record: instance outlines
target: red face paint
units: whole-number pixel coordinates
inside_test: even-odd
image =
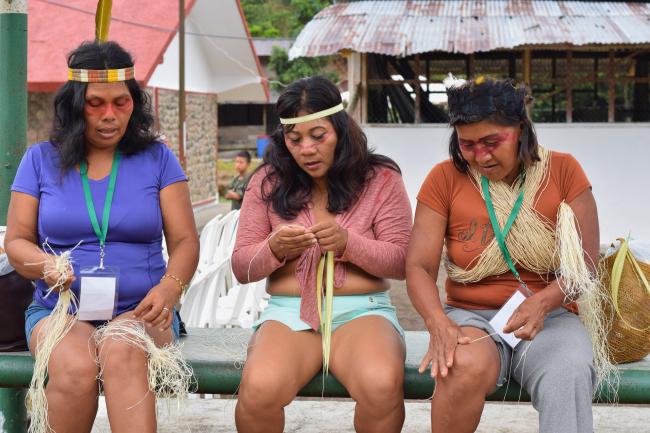
[[[104,118],[109,111],[115,113],[128,113],[132,110],[133,102],[129,96],[121,96],[110,102],[105,101],[99,98],[91,98],[87,100],[84,107],[87,114],[94,117]]]
[[[499,147],[502,143],[510,141],[514,134],[510,132],[504,132],[502,133],[497,133],[489,135],[478,140],[478,145],[476,142],[469,140],[459,139],[459,145],[462,151],[467,152],[471,152],[480,157],[491,153]]]

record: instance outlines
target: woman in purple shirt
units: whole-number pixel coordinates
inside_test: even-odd
[[[71,249],[72,271],[62,290],[71,290],[84,304],[83,269],[102,268],[109,270],[117,283],[100,286],[102,290],[114,291],[115,302],[111,320],[134,319],[144,321],[146,330],[159,346],[178,338],[178,320],[173,308],[195,270],[198,258],[198,245],[186,178],[176,158],[152,131],[153,121],[149,99],[135,81],[132,57],[116,43],[82,43],[68,58],[69,80],[59,91],[55,100],[55,121],[50,141],[32,145],[22,160],[12,187],[5,247],[11,262],[20,274],[37,282],[33,303],[26,312],[26,333],[32,354],[39,350],[48,318],[58,298],[58,293],[46,294],[60,276],[55,273],[44,278],[44,270],[56,257],[43,249],[45,243],[57,254]],[[92,335],[96,326],[106,321],[78,320],[52,353],[48,365],[49,380],[46,389],[49,423],[54,432],[90,432],[97,410],[98,378],[100,371],[112,432],[156,432],[155,399],[148,387],[146,353],[131,345],[110,339],[97,348]],[[170,262],[163,261],[161,243],[164,230]]]

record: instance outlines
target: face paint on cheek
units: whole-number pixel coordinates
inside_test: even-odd
[[[133,105],[133,101],[129,99],[129,100],[122,103],[118,105],[119,104],[113,104],[113,107],[115,111],[124,112],[128,112],[132,109]]]
[[[473,150],[476,157],[483,157],[490,154],[495,148],[496,147],[486,146],[480,146]]]
[[[102,118],[110,111],[114,113],[127,113],[131,111],[133,106],[132,99],[127,101],[119,104],[113,103],[103,103],[96,106],[86,103],[84,107],[86,114],[92,117]]]

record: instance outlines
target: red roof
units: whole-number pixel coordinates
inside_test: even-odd
[[[67,80],[67,54],[79,45],[83,40],[94,40],[96,0],[33,0],[29,2],[28,17],[28,90],[36,92],[54,92]],[[113,2],[110,39],[118,42],[131,53],[135,60],[136,76],[141,83],[146,84],[153,73],[157,65],[162,62],[162,56],[178,29],[178,0],[131,0]],[[186,14],[194,5],[196,0],[186,0]]]

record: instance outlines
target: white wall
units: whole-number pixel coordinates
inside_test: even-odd
[[[601,243],[608,244],[618,237],[627,236],[630,231],[633,237],[650,241],[650,124],[536,124],[539,142],[547,148],[573,154],[582,165],[593,186],[593,191],[599,208]],[[401,167],[408,192],[414,209],[416,196],[421,183],[432,166],[448,157],[448,141],[450,130],[446,125],[407,125],[383,126],[364,125],[370,146],[375,148],[377,152],[393,158]]]

